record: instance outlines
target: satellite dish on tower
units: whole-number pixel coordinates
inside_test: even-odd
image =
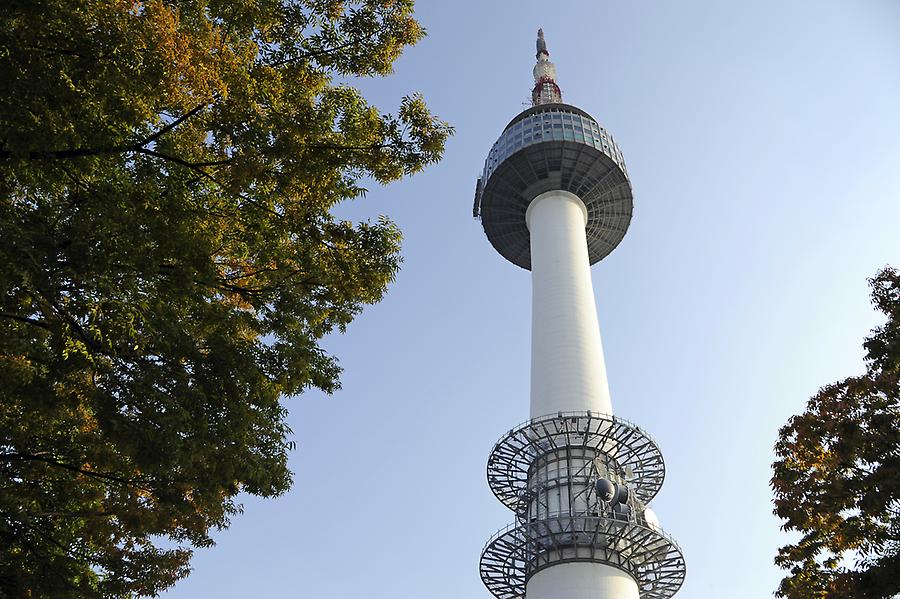
[[[595,489],[598,495],[603,501],[608,502],[612,501],[617,494],[617,488],[615,484],[607,479],[602,478],[595,481]]]

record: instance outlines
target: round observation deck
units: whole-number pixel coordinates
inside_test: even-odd
[[[509,123],[491,150],[476,188],[474,214],[480,217],[488,239],[498,252],[513,263],[525,269],[531,269],[530,237],[525,218],[527,207],[534,198],[544,192],[555,190],[568,191],[578,196],[587,207],[588,221],[586,227],[589,261],[594,264],[610,253],[622,240],[630,223],[633,205],[632,191],[622,155],[611,135],[583,110],[567,104],[544,104],[524,110]]]
[[[682,551],[675,541],[658,526],[637,515],[606,512],[596,515],[573,516],[567,515],[530,522],[513,524],[495,534],[483,549],[480,562],[480,573],[483,583],[497,599],[525,599],[527,583],[532,576],[543,569],[562,563],[582,562],[606,564],[621,570],[632,576],[637,583],[640,599],[670,599],[682,586],[687,571]]]
[[[528,494],[529,480],[534,474],[534,466],[542,456],[562,452],[570,466],[573,460],[588,464],[596,460],[606,461],[605,468],[619,470],[623,478],[641,501],[648,503],[658,494],[665,477],[665,465],[661,451],[653,439],[643,430],[622,418],[591,412],[564,412],[533,419],[511,430],[495,444],[488,460],[487,475],[489,486],[496,497],[506,506],[521,516],[526,512],[529,500]],[[570,477],[592,476],[594,469],[589,467],[583,474],[570,468]],[[580,455],[576,458],[572,457],[574,452]]]

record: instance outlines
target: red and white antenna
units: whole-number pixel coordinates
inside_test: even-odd
[[[543,30],[539,28],[536,45],[537,49],[536,56],[537,62],[533,70],[535,85],[532,92],[532,106],[554,103],[562,103],[562,96],[561,91],[556,81],[556,70],[554,64],[550,61]]]

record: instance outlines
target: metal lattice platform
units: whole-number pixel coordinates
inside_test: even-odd
[[[677,543],[658,527],[635,521],[623,521],[612,517],[566,516],[510,526],[500,531],[488,541],[481,555],[480,570],[482,581],[497,599],[523,599],[528,581],[534,574],[547,567],[561,563],[584,562],[603,563],[625,571],[635,579],[642,599],[670,599],[683,584],[686,572],[685,560]]]
[[[665,466],[662,454],[654,440],[637,426],[621,418],[592,412],[571,412],[544,416],[527,422],[510,431],[496,443],[488,459],[487,476],[491,490],[504,505],[521,515],[527,505],[526,492],[530,467],[538,458],[552,451],[567,448],[579,448],[594,449],[612,459],[628,476],[628,481],[641,501],[648,504],[661,488],[665,477]]]

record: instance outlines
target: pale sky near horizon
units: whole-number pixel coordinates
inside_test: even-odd
[[[286,400],[298,447],[290,458],[296,485],[278,500],[245,499],[245,510],[211,549],[197,550],[192,575],[162,596],[166,599],[214,598],[391,599],[489,599],[478,575],[478,557],[487,538],[514,519],[486,487],[485,463],[494,441],[528,416],[530,285],[528,273],[503,260],[491,247],[471,213],[474,183],[493,141],[529,98],[536,29],[543,26],[565,100],[589,112],[612,133],[624,154],[635,193],[634,221],[621,246],[592,270],[614,409],[655,437],[666,459],[668,477],[652,507],[684,551],[689,572],[677,599],[757,599],[771,596],[782,574],[771,560],[788,538],[771,512],[770,466],[777,430],[820,386],[862,371],[862,337],[882,320],[870,307],[866,280],[885,264],[900,265],[900,4],[895,0],[632,1],[418,0],[416,13],[430,35],[401,58],[392,77],[360,82],[368,97],[384,110],[394,110],[403,94],[421,90],[433,111],[456,127],[442,163],[407,181],[380,189],[340,210],[348,219],[389,215],[404,230],[404,268],[383,303],[367,309],[344,334],[325,342],[344,367],[343,389],[331,397],[310,393]]]

